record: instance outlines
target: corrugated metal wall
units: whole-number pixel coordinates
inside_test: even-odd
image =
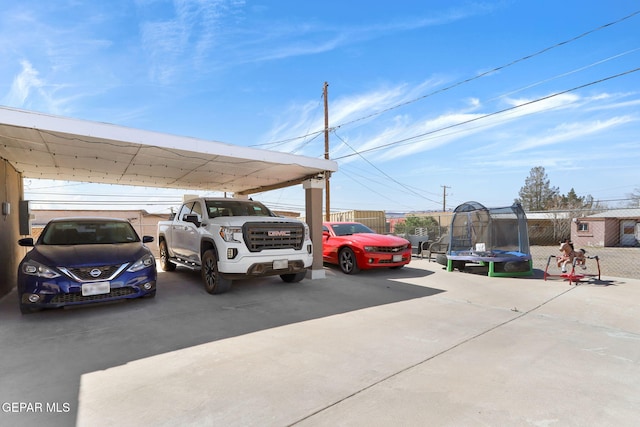
[[[384,211],[356,210],[351,210],[353,211],[337,212],[331,213],[330,217],[331,221],[340,222],[358,222],[363,224],[380,234],[386,234],[386,216]]]

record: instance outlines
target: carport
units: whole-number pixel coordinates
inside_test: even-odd
[[[0,219],[0,238],[5,256],[0,257],[0,296],[9,292],[16,282],[15,272],[23,251],[14,243],[25,232],[28,221],[28,206],[24,201],[23,178],[46,179],[165,188],[231,192],[237,197],[247,197],[251,194],[301,184],[305,190],[305,214],[315,248],[311,278],[324,278],[320,245],[322,216],[322,194],[325,176],[337,170],[337,163],[328,160],[227,144],[219,142],[150,131],[8,108],[0,106],[0,161],[2,213]]]

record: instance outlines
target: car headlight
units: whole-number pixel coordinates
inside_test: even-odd
[[[138,260],[130,266],[127,270],[129,272],[136,272],[149,267],[155,264],[155,259],[151,254],[147,254]]]
[[[22,266],[22,272],[25,274],[50,279],[55,278],[61,276],[56,271],[46,266],[35,261],[26,261]]]
[[[242,232],[242,228],[240,227],[221,226],[220,229],[219,233],[222,238],[227,242],[236,242],[241,243],[241,240],[240,240],[234,236],[237,233],[241,234]]]
[[[364,251],[367,252],[375,252],[376,247],[372,246],[364,246]]]
[[[308,225],[309,224],[304,223],[304,241],[310,240],[310,229]]]

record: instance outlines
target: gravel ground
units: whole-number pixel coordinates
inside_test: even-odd
[[[598,256],[601,276],[623,278],[640,279],[640,247],[603,247],[599,248],[586,248],[586,256]],[[534,270],[543,271],[545,270],[549,256],[559,254],[558,246],[531,246],[531,252],[533,260],[533,266]],[[597,274],[597,264],[595,259],[587,259],[585,273],[590,274]],[[548,273],[553,274],[559,274],[560,270],[556,266],[555,259],[552,259],[549,265]],[[432,261],[435,261],[435,254],[433,254]]]

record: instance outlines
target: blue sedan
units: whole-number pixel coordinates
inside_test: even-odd
[[[133,298],[155,296],[157,275],[155,259],[149,248],[145,244],[155,240],[150,236],[145,236],[141,239],[128,221],[114,218],[62,218],[53,220],[48,223],[35,243],[33,238],[23,238],[18,241],[20,246],[33,247],[21,261],[18,271],[18,292],[20,309],[23,314],[43,309]]]

